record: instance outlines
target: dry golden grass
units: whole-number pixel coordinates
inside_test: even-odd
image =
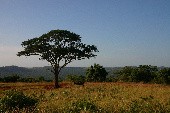
[[[0,98],[4,97],[3,96],[3,91],[12,89],[21,90],[27,95],[33,95],[39,99],[40,100],[38,104],[37,108],[39,112],[69,112],[64,110],[68,109],[67,110],[72,108],[73,107],[73,103],[75,103],[79,100],[87,100],[93,103],[99,108],[103,109],[105,110],[101,112],[116,112],[127,111],[131,112],[136,109],[135,108],[136,104],[133,102],[137,102],[137,107],[139,107],[139,110],[142,109],[142,105],[144,105],[140,102],[145,102],[154,109],[158,109],[158,111],[162,109],[166,109],[170,110],[170,86],[161,85],[155,84],[131,83],[87,83],[83,86],[74,85],[73,83],[66,82],[60,83],[61,87],[62,88],[56,89],[53,88],[53,83],[0,83]],[[156,108],[157,104],[157,103],[161,105]],[[152,104],[153,106],[149,105]]]

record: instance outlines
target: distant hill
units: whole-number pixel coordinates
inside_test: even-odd
[[[46,79],[53,79],[54,77],[53,73],[51,72],[51,68],[50,66],[40,67],[36,67],[28,68],[24,67],[12,66],[7,66],[3,67],[0,67],[0,77],[8,76],[14,74],[20,75],[19,76],[24,78],[27,77],[32,77],[34,78],[42,76]],[[66,67],[62,69],[59,77],[62,79],[66,77],[65,76],[70,74],[73,75],[81,75],[85,76],[85,75],[87,68],[88,67]],[[114,76],[113,73],[114,69],[115,70],[121,69],[118,67],[107,67],[105,68],[109,74],[109,76]]]

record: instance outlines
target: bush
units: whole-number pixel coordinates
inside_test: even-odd
[[[28,96],[26,96],[22,93],[24,92],[13,90],[8,91],[6,92],[4,97],[0,100],[1,109],[4,111],[10,112],[11,111],[25,109],[27,111],[35,110],[36,105],[38,101],[39,100]]]
[[[66,77],[66,81],[70,81],[73,82],[73,80],[75,76],[76,75],[67,75]]]
[[[30,78],[22,78],[18,81],[23,82],[28,82],[29,83],[36,82],[36,79],[34,78],[28,77]]]
[[[69,112],[74,113],[80,113],[89,112],[92,113],[90,112],[95,113],[97,112],[98,113],[100,112],[100,108],[99,110],[98,107],[92,102],[88,100],[86,100],[82,99],[84,100],[79,100],[72,104],[72,109],[69,110]]]
[[[78,75],[68,75],[66,78],[66,80],[73,82],[75,83],[73,84],[79,85],[83,85],[85,82],[85,77],[81,75],[80,76]]]
[[[87,81],[92,82],[102,82],[106,80],[106,77],[108,74],[105,69],[106,68],[102,68],[104,67],[99,65],[99,64],[94,64],[94,66],[92,66],[86,70],[86,77]]]
[[[76,76],[73,81],[75,83],[73,84],[80,85],[84,85],[85,81],[85,77],[81,75],[82,76]]]
[[[165,69],[161,69],[158,73],[155,79],[153,80],[157,83],[159,83],[170,84],[170,68],[163,68]]]
[[[18,81],[20,77],[16,74],[10,76],[4,77],[4,82],[17,82]]]
[[[0,78],[0,82],[3,82],[3,78]]]
[[[118,80],[116,77],[110,76],[106,78],[106,82],[117,82]]]
[[[43,76],[39,76],[41,77],[38,77],[36,81],[38,82],[42,82],[46,80],[45,79]]]

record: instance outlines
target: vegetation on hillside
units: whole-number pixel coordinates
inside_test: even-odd
[[[37,67],[32,67],[28,68],[24,67],[12,66],[6,66],[4,67],[0,67],[0,77],[2,78],[8,76],[14,75],[15,74],[23,78],[36,78],[40,76],[42,76],[47,80],[53,80],[54,78],[53,74],[50,70],[52,69],[51,66]],[[85,72],[87,68],[85,67],[66,67],[62,69],[60,74],[58,78],[65,79],[66,75],[72,75],[76,74],[77,75],[81,75],[85,76]],[[109,69],[111,73],[113,69],[111,68],[109,68]]]
[[[129,67],[127,66],[125,67],[117,73],[117,77],[115,77],[117,80],[127,82],[136,82],[151,83],[168,84],[170,84],[170,68],[164,68],[160,69],[156,66],[146,65],[141,65],[137,67]]]
[[[158,68],[157,66],[145,65],[139,65],[138,67],[126,66],[122,68],[105,68],[102,66],[98,64],[94,64],[94,66],[90,66],[89,68],[64,68],[67,70],[64,70],[66,74],[63,78],[59,79],[59,81],[63,81],[82,82],[82,83],[87,82],[115,82],[119,81],[128,82],[140,82],[147,83],[166,84],[170,84],[170,68]],[[42,76],[30,77],[23,77],[17,74],[9,74],[8,76],[0,77],[0,82],[34,82],[51,81],[46,77]],[[82,71],[83,69],[83,73],[79,72]],[[86,75],[83,74],[86,72]],[[70,73],[71,72],[71,74],[67,74]],[[109,75],[106,74],[110,73],[109,74]]]

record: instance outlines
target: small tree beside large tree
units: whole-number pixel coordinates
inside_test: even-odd
[[[27,41],[22,42],[22,44],[21,44],[24,48],[24,50],[19,52],[18,52],[17,56],[21,56],[23,55],[25,56],[38,55],[40,56],[39,60],[45,60],[49,62],[51,64],[52,68],[52,72],[54,73],[55,77],[55,88],[58,88],[59,86],[58,81],[58,77],[61,70],[63,68],[70,63],[75,60],[79,60],[87,58],[89,58],[97,56],[93,53],[96,52],[98,52],[97,46],[91,45],[82,44],[80,35],[78,35],[72,32],[65,30],[52,30],[46,34],[43,34],[42,36],[27,40]]]
[[[94,66],[89,67],[86,71],[86,78],[88,82],[102,82],[106,80],[106,75],[107,77],[108,73],[103,66],[102,66],[98,64],[94,64]]]

